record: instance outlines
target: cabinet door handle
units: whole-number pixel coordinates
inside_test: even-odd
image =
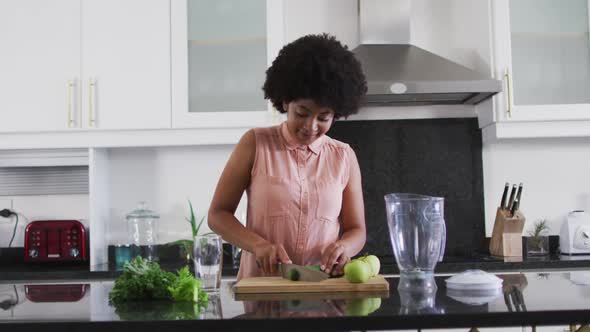
[[[507,112],[508,118],[511,118],[512,114],[512,91],[510,73],[508,68],[507,67],[505,75],[507,88]]]
[[[74,81],[72,80],[68,80],[66,85],[67,89],[67,127],[71,129],[74,125],[73,110],[73,103],[74,105],[73,97]]]
[[[88,88],[89,86],[88,94],[89,98],[88,103],[88,126],[90,127],[94,127],[95,125],[94,109],[95,99],[96,81],[92,78],[90,78]]]

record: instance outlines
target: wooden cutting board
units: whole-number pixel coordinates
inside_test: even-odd
[[[379,275],[370,279],[364,283],[349,283],[344,277],[338,278],[332,278],[317,282],[293,281],[279,277],[263,277],[243,278],[233,286],[235,294],[288,293],[307,293],[322,292],[326,293],[335,292],[368,292],[389,291],[389,284],[383,276]]]

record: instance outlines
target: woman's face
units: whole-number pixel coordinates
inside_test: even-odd
[[[334,112],[331,108],[318,106],[312,99],[300,99],[287,103],[283,103],[283,107],[287,112],[287,126],[291,135],[296,138],[300,144],[308,145],[312,143],[327,132],[330,128],[334,119]]]

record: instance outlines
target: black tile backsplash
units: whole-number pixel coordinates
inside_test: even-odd
[[[386,218],[384,195],[393,192],[403,192],[445,197],[445,218],[447,229],[446,256],[470,256],[476,251],[485,251],[485,238],[481,133],[476,118],[454,118],[448,119],[340,121],[333,125],[328,135],[351,145],[356,153],[362,173],[366,223],[367,227],[367,241],[362,253],[367,252],[382,256],[391,256],[392,252]]]

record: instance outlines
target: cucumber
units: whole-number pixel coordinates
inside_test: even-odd
[[[296,269],[292,269],[288,271],[288,279],[292,281],[297,281],[301,278],[300,277],[299,271],[295,270]]]
[[[320,265],[309,265],[305,267],[309,269],[311,270],[322,271],[320,267]]]

